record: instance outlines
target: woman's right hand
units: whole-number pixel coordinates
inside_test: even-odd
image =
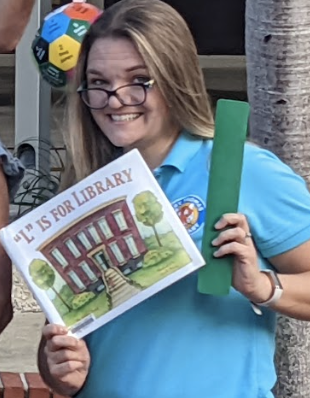
[[[48,324],[44,326],[42,333],[46,341],[44,352],[46,356],[49,372],[51,376],[62,391],[66,391],[67,395],[74,395],[80,390],[85,382],[89,370],[90,362],[90,355],[85,342],[67,334],[66,328],[60,325],[52,324]]]

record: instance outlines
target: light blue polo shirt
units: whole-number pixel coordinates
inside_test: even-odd
[[[263,310],[263,316],[255,315],[247,299],[234,290],[227,297],[214,297],[197,293],[197,273],[194,273],[147,300],[93,333],[86,338],[92,359],[89,375],[83,390],[78,394],[79,398],[271,398],[271,391],[276,379],[273,363],[274,345],[275,316],[269,309]],[[260,261],[262,268],[270,265],[262,258],[279,254],[300,244],[310,238],[310,198],[304,182],[272,154],[253,145],[246,145],[239,210],[248,216],[252,233],[261,255]],[[162,165],[154,173],[157,179],[183,221],[196,244],[201,245],[212,141],[192,137],[188,133],[183,133]]]

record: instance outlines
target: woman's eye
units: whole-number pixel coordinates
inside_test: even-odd
[[[108,84],[108,82],[104,80],[100,79],[92,79],[88,82],[88,86],[94,87],[95,86],[107,86]]]
[[[151,80],[149,76],[139,76],[134,78],[134,83],[145,83]]]

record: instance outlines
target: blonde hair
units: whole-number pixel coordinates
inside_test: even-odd
[[[127,38],[131,40],[139,51],[152,77],[155,81],[170,110],[172,118],[177,121],[180,126],[194,135],[206,138],[213,138],[214,127],[211,106],[206,91],[202,72],[199,65],[196,47],[192,36],[187,25],[181,16],[172,7],[160,0],[122,0],[103,12],[101,16],[91,27],[83,42],[74,80],[73,91],[69,96],[68,109],[68,146],[71,165],[67,168],[69,176],[63,183],[67,186],[85,177],[95,170],[111,161],[115,156],[116,149],[105,136],[96,124],[89,110],[81,100],[76,92],[77,87],[85,80],[85,73],[89,51],[96,39],[103,38]]]

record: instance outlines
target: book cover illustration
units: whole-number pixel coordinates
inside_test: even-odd
[[[0,231],[0,239],[12,260],[23,276],[50,322],[66,325],[76,337],[82,337],[164,288],[204,265],[204,260],[137,150],[133,150],[111,163]]]

